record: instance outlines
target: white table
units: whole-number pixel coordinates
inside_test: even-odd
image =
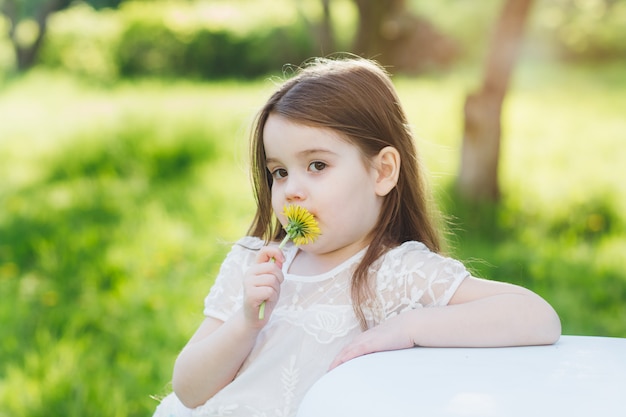
[[[322,377],[309,391],[302,402],[298,417],[464,417],[469,416],[492,417],[626,417],[626,338],[563,336],[557,344],[550,346],[499,348],[419,348],[366,355],[343,364]]]

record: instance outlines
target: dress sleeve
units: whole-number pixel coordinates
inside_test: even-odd
[[[377,275],[377,295],[379,307],[384,318],[389,318],[407,310],[425,307],[442,306],[447,305],[462,281],[471,275],[463,264],[456,260],[432,252],[426,246],[419,242],[405,242],[404,244],[391,250],[385,255]]]
[[[237,311],[241,308],[243,301],[243,279],[245,271],[249,268],[255,258],[257,251],[262,247],[263,243],[260,239],[248,237],[245,237],[236,242],[232,247],[221,266],[214,283],[204,301],[204,316],[211,317],[225,321]]]

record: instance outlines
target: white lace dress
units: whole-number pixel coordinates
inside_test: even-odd
[[[351,305],[350,292],[350,278],[365,251],[359,253],[327,273],[315,276],[298,276],[287,273],[298,249],[289,243],[284,250],[286,261],[283,266],[285,278],[281,288],[280,299],[268,323],[260,333],[253,349],[234,380],[203,405],[193,410],[185,408],[173,393],[167,396],[157,408],[154,417],[195,416],[289,417],[296,414],[299,403],[312,384],[327,372],[329,365],[342,347],[361,331]],[[390,251],[375,263],[376,275],[376,298],[373,309],[365,311],[370,327],[404,311],[419,308],[446,305],[464,278],[471,275],[460,262],[434,253],[418,242],[407,242]],[[224,321],[242,307],[242,280],[244,273],[254,261],[257,249],[264,245],[260,239],[245,237],[235,244],[223,263],[215,283],[205,301],[204,315]]]

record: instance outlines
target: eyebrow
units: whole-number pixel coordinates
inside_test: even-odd
[[[312,155],[323,154],[334,155],[338,155],[337,153],[325,148],[311,148],[313,149],[308,149],[301,151],[297,153],[297,157],[302,158],[306,158],[311,156]],[[278,162],[278,159],[274,158],[266,158],[266,164],[270,163],[274,163]]]

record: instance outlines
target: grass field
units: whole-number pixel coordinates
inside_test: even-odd
[[[273,88],[271,81],[203,83],[145,81],[96,87],[58,74],[34,73],[0,87],[0,412],[3,416],[145,416],[153,411],[156,397],[167,392],[174,358],[201,320],[202,302],[230,242],[246,232],[253,205],[246,169],[248,128],[254,114]],[[456,200],[452,188],[459,158],[462,101],[473,80],[467,74],[395,80],[433,177],[432,186],[444,211],[451,217],[451,252],[484,277],[515,282],[533,289],[550,301],[562,316],[564,333],[626,337],[626,191],[625,178],[626,88],[625,67],[583,68],[522,66],[506,103],[501,171],[503,201],[497,206],[470,207]]]

